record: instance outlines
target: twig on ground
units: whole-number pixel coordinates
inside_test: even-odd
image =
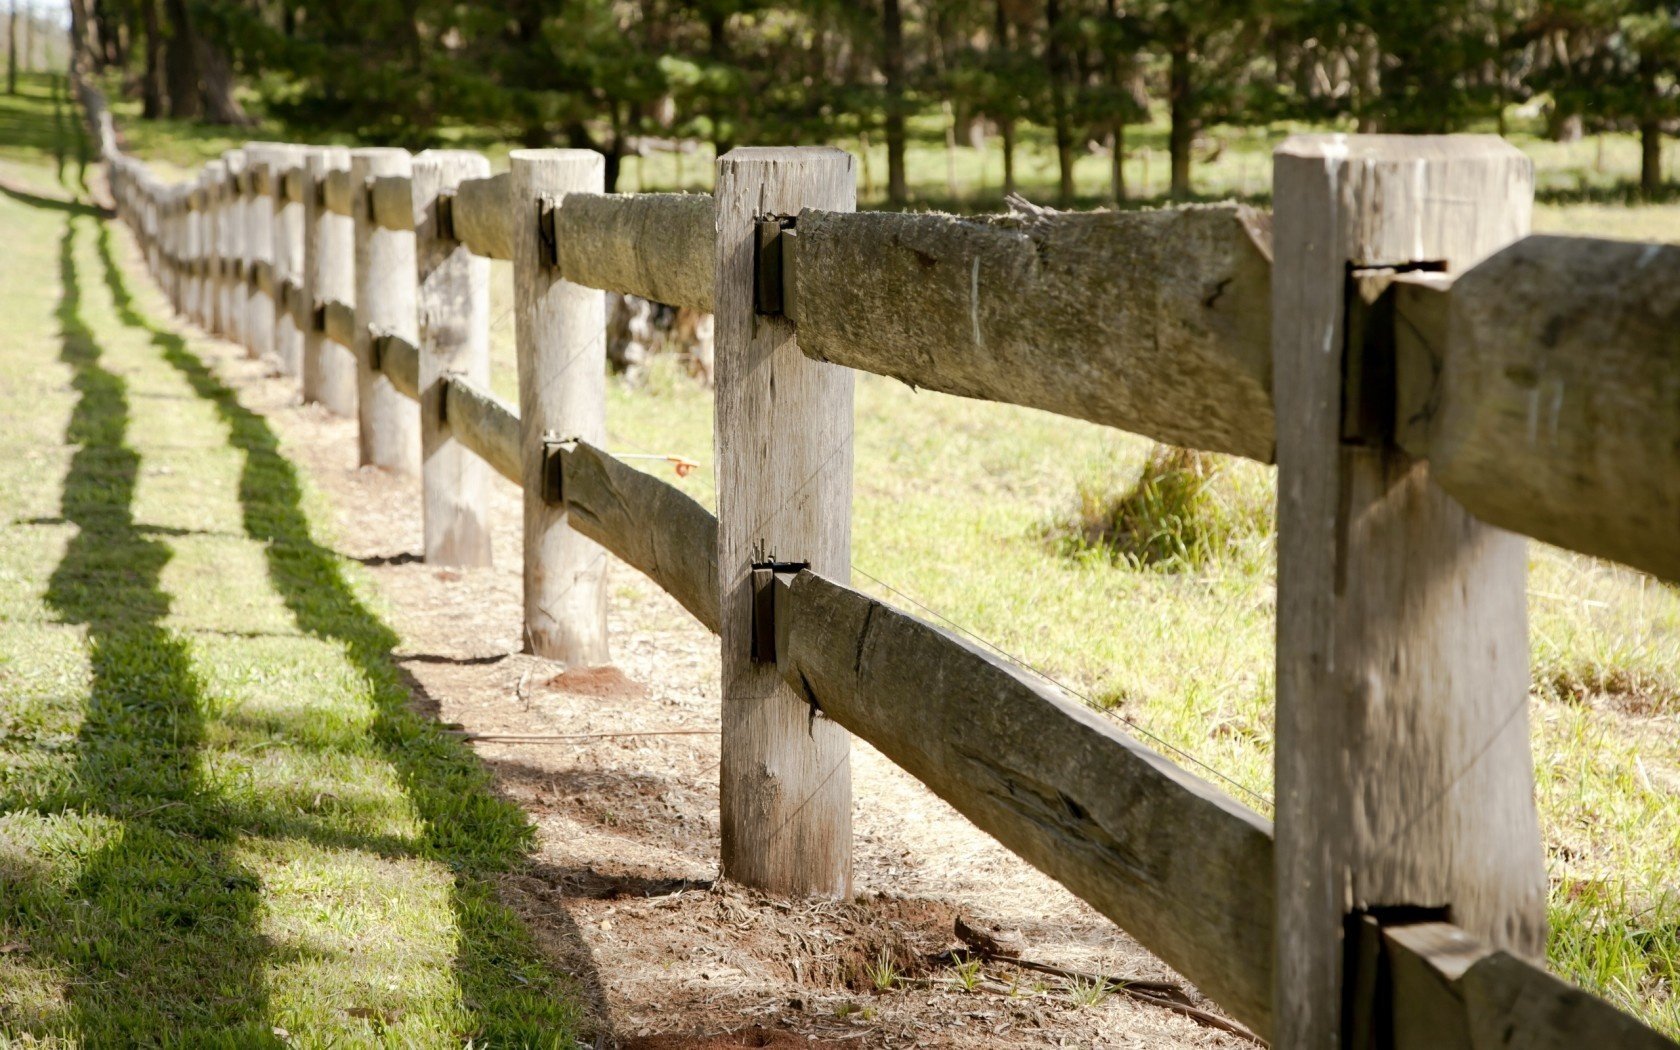
[[[719,731],[714,729],[692,729],[633,731],[574,734],[540,735],[532,734],[480,734],[462,730],[445,729],[446,734],[458,737],[467,742],[516,743],[567,743],[612,738],[699,735],[718,735]]]

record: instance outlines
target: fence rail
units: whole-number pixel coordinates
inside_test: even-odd
[[[724,873],[773,889],[846,893],[850,873],[845,730],[869,741],[1000,841],[1113,919],[1256,1032],[1286,1046],[1676,1045],[1543,970],[1544,888],[1527,740],[1523,541],[1472,518],[1680,578],[1680,249],[1525,236],[1532,185],[1526,160],[1487,138],[1296,137],[1277,151],[1277,217],[1237,206],[1087,216],[1027,211],[994,219],[854,214],[851,158],[830,150],[740,150],[721,158],[715,196],[601,194],[599,156],[582,151],[517,151],[501,176],[459,153],[302,149],[254,142],[208,166],[189,192],[165,184],[119,147],[102,99],[78,80],[119,210],[179,310],[303,376],[306,395],[359,418],[363,460],[419,472],[419,447],[454,447],[524,491],[527,638],[532,650],[575,660],[605,659],[605,551],[646,574],[724,641]],[[1030,674],[849,586],[851,368],[968,396],[1022,404],[1279,465],[1278,813],[1275,826]],[[719,514],[603,450],[602,300],[596,288],[717,312]],[[515,269],[520,408],[496,400],[481,369],[486,318],[471,260],[508,259]],[[423,473],[428,559],[468,558],[435,540],[477,511],[460,474]],[[353,404],[330,400],[324,376],[349,365],[360,376]],[[299,329],[300,362],[287,357],[286,317]]]

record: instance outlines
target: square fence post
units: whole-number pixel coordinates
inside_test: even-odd
[[[606,622],[607,554],[599,545],[570,529],[564,503],[546,500],[543,470],[545,440],[581,439],[600,446],[605,440],[605,293],[563,280],[551,246],[543,246],[542,210],[556,206],[567,194],[604,192],[604,157],[590,149],[514,150],[510,155],[510,191],[520,412],[522,427],[524,521],[524,632],[529,652],[577,666],[605,665],[610,660]]]
[[[222,157],[226,172],[226,180],[218,225],[223,263],[218,285],[222,337],[244,346],[244,314],[245,294],[244,275],[247,262],[245,247],[245,155],[242,149],[226,150]]]
[[[272,241],[273,257],[272,284],[275,315],[274,351],[280,371],[289,376],[301,377],[303,342],[308,314],[298,293],[301,288],[303,262],[304,212],[298,177],[294,172],[304,164],[300,146],[286,145],[276,151],[272,167]]]
[[[250,357],[262,358],[275,353],[275,304],[272,294],[274,274],[273,172],[282,147],[279,143],[252,142],[245,144],[247,193],[244,210],[244,228],[246,267],[244,319],[244,344]]]
[[[487,515],[493,471],[482,459],[453,438],[447,417],[446,386],[449,376],[459,375],[487,390],[490,382],[489,333],[490,259],[475,256],[440,226],[438,204],[440,194],[451,194],[463,179],[489,176],[490,164],[483,156],[469,151],[429,150],[414,157],[412,191],[418,272],[418,351],[422,461],[424,557],[429,564],[481,567],[491,565],[491,531]]]
[[[794,326],[786,317],[761,315],[756,308],[760,220],[793,218],[805,207],[852,212],[856,195],[853,157],[830,148],[749,148],[733,150],[718,160],[715,196],[717,243],[715,290],[715,454],[717,467],[722,668],[722,754],[720,792],[723,872],[732,879],[778,893],[845,897],[851,885],[850,737],[783,682],[774,665],[754,661],[752,567],[763,562],[802,563],[838,581],[849,582],[852,478],[853,374],[846,368],[808,360],[798,348]]]
[[[357,365],[351,349],[327,338],[324,325],[317,320],[316,310],[329,302],[353,305],[355,292],[354,237],[353,218],[328,210],[323,199],[323,185],[331,171],[350,171],[350,151],[343,147],[317,147],[304,150],[303,186],[304,235],[301,297],[310,314],[304,333],[301,381],[303,400],[320,403],[337,416],[349,417],[357,415]]]
[[[373,333],[395,335],[412,344],[417,339],[415,239],[413,231],[383,228],[375,222],[369,190],[370,180],[386,176],[411,176],[412,162],[409,152],[400,148],[368,147],[350,151],[355,273],[353,354],[356,362],[360,462],[418,476],[420,472],[419,416],[414,404],[374,367]]]
[[[1393,390],[1369,379],[1392,373],[1392,349],[1349,342],[1349,312],[1363,279],[1414,268],[1459,272],[1527,233],[1532,199],[1532,165],[1518,150],[1491,136],[1413,137],[1320,135],[1292,137],[1275,151],[1273,329],[1279,499],[1276,792],[1276,951],[1273,1044],[1298,1050],[1363,1045],[1344,1019],[1345,931],[1359,913],[1394,909],[1439,911],[1478,938],[1520,954],[1537,957],[1544,948],[1546,882],[1533,791],[1529,735],[1525,540],[1477,521],[1431,480],[1429,465],[1398,448],[1392,426],[1352,426],[1394,414]],[[1360,397],[1344,379],[1351,371],[1362,377]]]

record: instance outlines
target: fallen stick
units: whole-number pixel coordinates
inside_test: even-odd
[[[445,729],[446,734],[458,737],[467,742],[518,743],[567,743],[610,738],[693,735],[717,735],[719,731],[714,729],[697,729],[607,732],[601,733],[546,735],[494,734],[480,734],[462,730]]]
[[[1225,1018],[1194,1006],[1183,1000],[1183,986],[1175,982],[1128,978],[1073,970],[990,950],[982,946],[973,948],[971,954],[992,962],[998,962],[1075,981],[1101,982],[1112,991],[1120,992],[1136,1001],[1160,1007],[1190,1018],[1205,1026],[1229,1033],[1263,1046],[1268,1045],[1251,1031]],[[934,960],[953,965],[957,960],[955,952],[945,952]]]

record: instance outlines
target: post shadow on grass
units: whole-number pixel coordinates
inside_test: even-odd
[[[522,922],[498,900],[490,876],[523,862],[534,844],[534,831],[521,809],[494,793],[489,774],[466,747],[412,710],[403,674],[391,657],[398,636],[359,601],[344,574],[342,557],[313,540],[294,466],[280,453],[278,439],[263,417],[240,404],[236,395],[173,332],[153,324],[138,311],[113,254],[108,227],[102,226],[98,244],[107,286],[121,322],[143,332],[200,397],[211,403],[229,430],[231,445],[246,455],[238,487],[245,533],[264,546],[270,580],[303,632],[337,644],[367,683],[374,710],[370,731],[422,822],[423,832],[415,853],[448,866],[453,874],[451,901],[458,937],[454,966],[472,1031],[458,1033],[484,1046],[572,1047],[579,1021],[578,994],[599,987],[587,974],[567,981],[552,973]]]
[[[182,1038],[238,1038],[245,1046],[271,1043],[262,975],[263,942],[256,929],[257,883],[232,857],[217,798],[197,780],[197,754],[203,735],[200,685],[186,644],[161,625],[170,605],[158,582],[170,551],[137,528],[131,509],[141,457],[127,443],[130,414],[125,381],[101,364],[102,350],[82,317],[74,250],[84,216],[71,211],[60,244],[60,359],[72,369],[76,401],[64,440],[76,447],[62,493],[62,516],[78,528],[50,579],[45,601],[65,622],[86,625],[91,680],[70,778],[31,806],[43,813],[105,818],[116,826],[83,860],[76,883],[57,894],[42,885],[24,886],[0,903],[0,914],[23,932],[36,953],[54,955],[69,972],[70,1021],[85,1045],[121,1045],[154,1032]]]

